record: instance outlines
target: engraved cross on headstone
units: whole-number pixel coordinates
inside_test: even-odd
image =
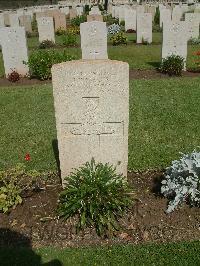
[[[69,131],[72,135],[109,135],[116,134],[118,133],[123,135],[123,129],[124,125],[123,121],[112,121],[110,122],[106,121],[102,121],[99,108],[99,97],[81,97],[84,102],[84,111],[82,115],[81,120],[84,122],[72,122],[62,123],[62,124],[67,126]]]
[[[95,50],[93,51],[92,52],[91,50],[90,55],[92,55],[92,59],[96,59],[96,56],[99,55],[99,52]]]

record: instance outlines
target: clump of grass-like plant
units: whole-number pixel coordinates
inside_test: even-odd
[[[89,226],[94,226],[98,235],[103,236],[107,236],[112,235],[113,231],[119,229],[118,218],[122,216],[125,211],[129,208],[132,203],[132,190],[129,186],[127,180],[124,176],[117,174],[114,166],[108,164],[96,163],[94,159],[92,160],[73,172],[71,175],[66,178],[67,185],[60,195],[60,202],[58,211],[60,216],[67,218],[77,215],[78,217],[77,229],[79,230]]]

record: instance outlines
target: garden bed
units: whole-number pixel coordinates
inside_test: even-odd
[[[159,79],[163,78],[164,79],[169,78],[173,78],[166,74],[163,74],[159,72],[156,70],[148,70],[134,69],[130,69],[130,79]],[[51,83],[51,80],[42,80],[25,78],[21,78],[19,81],[15,82],[10,82],[8,79],[4,78],[0,78],[0,87],[20,86],[27,85],[43,85],[41,84]],[[200,77],[200,73],[196,72],[187,71],[183,71],[182,76],[183,77]]]
[[[169,215],[165,214],[167,204],[167,200],[159,195],[159,186],[163,173],[160,171],[150,171],[141,173],[129,173],[128,177],[135,191],[136,197],[136,201],[132,208],[120,221],[122,228],[120,232],[116,232],[116,235],[109,240],[98,237],[94,229],[90,228],[76,234],[75,226],[76,218],[72,218],[67,221],[63,219],[58,219],[56,209],[59,193],[62,189],[60,184],[60,180],[57,175],[40,182],[41,190],[26,194],[23,203],[24,204],[18,206],[8,214],[0,214],[0,246],[31,246],[35,247],[46,246],[76,247],[83,246],[105,244],[114,244],[131,243],[135,244],[148,243],[176,242],[186,240],[198,240],[200,237],[200,210],[197,208],[191,208],[186,205]]]

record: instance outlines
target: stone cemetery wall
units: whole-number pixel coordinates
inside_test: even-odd
[[[26,43],[25,31],[24,27],[2,27],[4,28],[0,28],[1,44],[3,57],[5,72],[6,76],[15,70],[16,71],[22,76],[26,76],[27,75],[29,70],[27,65],[26,65],[22,62],[27,62],[28,60],[27,44]]]
[[[54,101],[58,143],[61,172],[62,179],[68,175],[75,169],[93,158],[98,162],[113,164],[116,168],[118,173],[123,173],[126,177],[127,173],[128,153],[129,94],[129,69],[128,64],[124,62],[105,60],[83,60],[61,63],[52,67],[52,76]]]
[[[54,26],[53,18],[51,17],[41,17],[43,18],[38,18],[37,21],[39,37],[39,42],[41,42],[47,40],[51,41],[55,43],[55,39]]]
[[[81,23],[80,28],[81,39],[82,59],[106,59],[108,58],[107,51],[107,32],[106,23],[97,21],[92,21],[94,22],[89,22]]]
[[[144,43],[142,42],[152,43],[152,14],[148,13],[141,13],[137,14],[137,43]]]

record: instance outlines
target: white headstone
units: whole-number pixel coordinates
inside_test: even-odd
[[[188,31],[186,22],[182,21],[178,23],[169,23],[167,22],[163,24],[163,35],[162,54],[162,59],[163,59],[171,55],[178,55],[182,57],[186,60],[187,56],[187,47],[188,35]]]
[[[28,66],[23,63],[28,61],[28,56],[26,40],[24,27],[4,27],[0,29],[1,42],[3,57],[5,72],[6,76],[7,76],[13,71],[17,71],[21,76],[25,76],[27,75],[29,71]]]
[[[142,42],[152,43],[152,14],[150,13],[138,13],[137,16],[137,43],[144,43]]]
[[[66,14],[64,15],[69,15],[69,7],[61,7],[60,10],[60,12]]]
[[[160,11],[160,28],[162,28],[164,22],[167,23],[169,22],[170,23],[172,18],[171,17],[171,10],[166,8],[162,8]]]
[[[91,9],[91,11],[89,11],[89,15],[101,15],[101,11],[99,10],[98,6],[93,6]]]
[[[19,19],[18,14],[12,13],[10,14],[9,15],[10,26],[12,27],[16,27],[19,26]]]
[[[96,162],[109,163],[116,166],[117,172],[127,175],[128,152],[128,134],[129,112],[129,68],[127,63],[118,61],[104,60],[81,60],[62,63],[52,67],[52,76],[54,100],[59,155],[62,181],[68,175],[76,168],[80,167],[84,163],[94,158]]]
[[[107,32],[106,23],[97,21],[91,21],[93,22],[89,22],[81,23],[80,28],[81,39],[82,59],[106,59],[108,58],[107,51]]]
[[[199,30],[200,18],[200,14],[196,13],[186,13],[185,16],[185,22],[187,23],[188,31],[189,31],[188,34],[188,41],[191,38],[199,38]]]
[[[136,30],[136,10],[132,9],[125,9],[125,29],[126,31],[130,29],[137,31]]]
[[[176,6],[173,8],[172,15],[172,19],[173,23],[177,23],[180,22],[183,14],[183,11],[181,7],[180,6]]]
[[[54,24],[52,17],[40,17],[42,18],[38,18],[37,21],[39,37],[39,42],[41,42],[47,40],[54,42],[55,42]]]
[[[4,27],[5,26],[4,21],[4,15],[2,14],[0,14],[0,27]]]

